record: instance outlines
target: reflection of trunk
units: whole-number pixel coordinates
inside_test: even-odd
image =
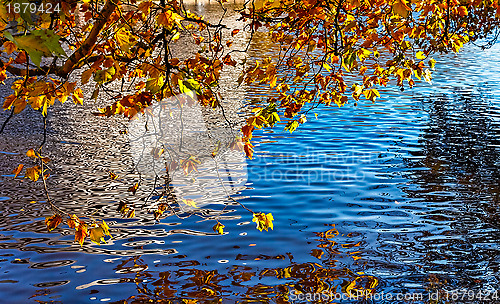
[[[483,100],[481,96],[465,94],[458,92],[454,100],[450,101],[446,98],[439,98],[430,105],[430,126],[424,135],[426,145],[423,152],[425,159],[414,165],[427,167],[431,171],[416,171],[414,175],[418,180],[419,184],[428,191],[453,191],[457,189],[451,188],[450,181],[457,181],[469,191],[476,193],[486,192],[491,194],[497,203],[499,198],[500,166],[500,154],[498,150],[500,146],[500,141],[498,137],[499,121],[494,119],[496,109],[492,109],[488,102]]]

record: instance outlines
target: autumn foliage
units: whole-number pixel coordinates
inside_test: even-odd
[[[479,42],[485,47],[497,38],[500,18],[500,5],[494,0],[425,0],[414,2],[403,0],[253,0],[241,5],[237,11],[241,27],[228,29],[223,20],[214,23],[192,12],[178,0],[71,1],[41,0],[34,5],[27,0],[11,0],[0,5],[0,83],[11,79],[12,93],[4,98],[2,107],[16,116],[29,106],[45,117],[56,101],[63,103],[70,101],[80,105],[84,102],[82,86],[90,83],[95,85],[91,97],[95,99],[105,92],[111,99],[109,105],[95,111],[95,115],[107,117],[119,114],[131,118],[159,101],[182,93],[192,97],[207,108],[219,108],[224,106],[217,90],[221,75],[225,67],[235,67],[242,71],[238,80],[241,85],[256,83],[267,86],[274,92],[256,108],[241,127],[241,133],[230,147],[243,151],[251,160],[254,152],[251,136],[256,129],[272,127],[279,121],[286,121],[286,130],[293,132],[304,123],[318,106],[342,106],[350,100],[366,99],[373,102],[381,96],[377,88],[393,83],[402,89],[414,86],[419,80],[431,83],[435,61],[431,56],[437,52],[458,52],[467,42]],[[34,160],[34,166],[21,164],[12,171],[16,178],[24,170],[24,176],[35,182],[42,178],[48,199],[54,210],[54,215],[46,219],[48,229],[53,230],[66,219],[67,225],[75,230],[75,240],[81,244],[88,237],[98,244],[111,234],[105,222],[91,219],[83,220],[60,209],[50,200],[46,183],[49,159],[43,156],[43,144],[37,149],[28,150],[27,156]],[[282,50],[275,56],[252,62],[236,60],[234,55],[237,50],[232,46],[234,40],[246,33],[250,42],[255,32],[263,32]],[[182,38],[199,48],[183,58],[173,57],[171,51]],[[273,229],[273,215],[250,211],[259,231]],[[196,170],[200,161],[194,155],[179,163],[186,175]],[[133,217],[135,211],[122,202],[116,210],[125,217]],[[169,208],[163,203],[155,212],[156,219]],[[223,235],[223,226],[218,220],[212,230]],[[123,83],[119,91],[108,86],[109,82]],[[136,183],[127,190],[134,195],[141,183]],[[221,11],[227,9],[226,1],[218,0]],[[186,205],[196,208],[196,202],[187,200]],[[116,173],[109,172],[110,179],[117,179]],[[164,151],[152,151],[159,157]]]

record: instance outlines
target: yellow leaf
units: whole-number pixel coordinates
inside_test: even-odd
[[[100,245],[101,242],[106,243],[105,239],[104,238],[105,235],[111,236],[109,232],[109,228],[105,222],[103,220],[102,224],[101,224],[96,227],[91,229],[90,233],[90,237],[91,241],[99,245]]]
[[[424,52],[422,51],[418,51],[416,54],[416,58],[422,60],[426,58],[426,56]]]
[[[78,104],[83,105],[83,93],[81,89],[79,88],[73,92],[73,100],[75,104]]]
[[[116,32],[115,35],[116,42],[122,51],[127,52],[129,52],[131,47],[135,45],[135,39],[131,33],[127,30],[123,28],[122,28]]]
[[[24,166],[23,164],[19,164],[17,168],[12,171],[13,174],[15,174],[14,178],[16,178],[22,170]]]
[[[272,231],[273,229],[273,221],[274,219],[271,213],[266,214],[262,213],[254,213],[253,216],[253,222],[256,222],[257,226],[257,229],[260,231],[264,230],[268,231],[269,227]]]

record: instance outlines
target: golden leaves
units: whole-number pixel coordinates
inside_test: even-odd
[[[49,231],[51,231],[57,227],[62,221],[62,217],[58,214],[55,214],[50,217],[48,217],[45,219],[45,223]]]
[[[264,230],[268,231],[269,227],[272,231],[273,229],[273,221],[274,219],[271,213],[266,214],[262,213],[254,213],[252,222],[256,222],[258,231],[262,231]]]
[[[40,175],[42,172],[40,167],[38,166],[34,166],[36,167],[27,168],[25,174],[25,178],[29,178],[31,180],[35,182],[39,179]]]

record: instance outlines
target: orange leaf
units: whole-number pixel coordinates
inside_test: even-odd
[[[69,227],[74,229],[78,229],[82,222],[74,213],[68,220],[67,223]]]
[[[28,157],[32,157],[37,158],[37,156],[33,149],[29,149],[26,154]]]
[[[9,41],[6,41],[3,45],[6,53],[9,55],[15,51],[17,50],[17,46],[13,42]]]
[[[90,234],[89,233],[86,225],[82,223],[82,224],[79,225],[78,228],[75,233],[75,241],[79,243],[82,246],[86,237]]]
[[[51,231],[57,227],[62,221],[62,219],[60,215],[59,214],[55,214],[50,217],[48,217],[45,219],[45,223],[49,231]]]
[[[13,174],[15,174],[14,178],[16,178],[22,170],[24,166],[23,164],[19,164],[17,168],[12,171]]]

